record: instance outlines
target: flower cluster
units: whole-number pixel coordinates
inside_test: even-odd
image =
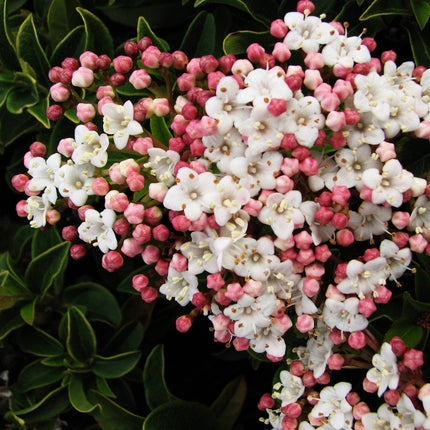
[[[71,248],[73,258],[82,258],[89,246],[97,246],[104,255],[101,263],[108,271],[120,268],[124,257],[143,259],[156,276],[147,273],[134,276],[132,285],[148,303],[161,294],[188,309],[177,321],[178,330],[187,332],[197,314],[207,315],[213,325],[215,339],[242,351],[250,349],[276,362],[289,356],[289,370],[283,370],[272,394],[262,398],[261,408],[269,411],[269,423],[276,429],[320,429],[372,428],[430,428],[428,388],[411,390],[410,386],[422,384],[418,352],[403,345],[397,354],[387,342],[380,348],[368,329],[369,319],[379,304],[389,303],[393,289],[412,262],[413,252],[430,254],[430,188],[425,180],[406,170],[398,160],[394,140],[401,134],[430,139],[430,71],[409,62],[397,65],[394,51],[384,52],[381,59],[371,56],[376,46],[374,39],[347,35],[347,29],[338,22],[328,23],[311,14],[314,7],[311,1],[300,0],[297,9],[271,24],[271,34],[278,39],[270,53],[255,42],[248,47],[246,60],[228,54],[218,60],[210,55],[189,60],[183,52],[163,53],[147,38],[125,44],[125,54],[111,59],[86,51],[78,60],[68,59],[50,72],[52,99],[57,102],[48,109],[48,116],[55,120],[73,108],[79,122],[74,137],[62,138],[55,153],[47,157],[45,145],[35,141],[24,159],[28,172],[13,178],[13,185],[29,197],[17,205],[18,214],[29,218],[32,228],[58,223],[69,207],[77,213],[81,223],[63,226],[63,238],[76,242]],[[331,372],[349,366],[363,367],[370,366],[364,384],[365,390],[383,396],[386,402],[374,414],[345,381],[329,386]],[[351,359],[367,352],[367,362]],[[286,346],[286,338],[295,340],[294,350]],[[173,97],[172,78],[181,94]],[[162,133],[153,132],[151,124],[164,129]],[[312,388],[317,384],[326,385],[319,393]],[[423,404],[416,408],[417,396]]]

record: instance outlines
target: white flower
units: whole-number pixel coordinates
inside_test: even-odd
[[[109,141],[106,134],[99,135],[96,131],[90,130],[84,125],[78,125],[75,129],[75,141],[73,145],[75,149],[74,150],[71,157],[75,164],[83,164],[90,163],[96,167],[102,167],[106,164],[108,156],[107,153],[107,149],[109,145]]]
[[[178,272],[170,265],[166,282],[160,287],[159,291],[169,299],[173,298],[182,306],[186,306],[191,301],[194,294],[198,292],[198,281],[197,277],[188,271]]]
[[[116,218],[116,215],[114,211],[110,209],[106,209],[99,213],[96,209],[88,209],[85,213],[85,220],[78,228],[79,237],[82,241],[93,244],[93,246],[98,246],[103,253],[106,253],[110,250],[116,249],[118,244],[115,234],[112,228],[114,222]]]
[[[386,259],[388,264],[389,268],[388,270],[390,274],[389,279],[396,281],[401,277],[408,267],[412,259],[412,253],[410,249],[405,247],[401,249],[393,242],[386,239],[381,242],[380,247],[380,255]]]
[[[303,383],[301,378],[292,374],[288,370],[284,370],[280,372],[280,384],[278,384],[282,386],[282,390],[280,392],[274,393],[276,398],[279,398],[282,402],[282,407],[295,402],[302,396],[305,390]],[[279,389],[281,387],[277,388],[275,384],[276,389]]]
[[[27,203],[25,208],[27,213],[27,218],[30,222],[30,226],[33,228],[38,228],[42,227],[46,225],[46,216],[47,210],[51,209],[51,205],[46,195],[42,195],[42,197],[38,196],[32,196],[27,199]]]
[[[135,136],[140,134],[144,131],[142,127],[137,121],[133,119],[134,113],[133,105],[131,101],[126,101],[123,106],[113,103],[107,103],[102,108],[104,132],[113,136],[115,146],[119,149],[124,149],[127,145],[128,140],[130,135]]]
[[[210,202],[213,201],[216,191],[216,176],[209,172],[199,174],[195,171],[185,166],[178,171],[176,180],[177,184],[170,188],[166,194],[163,201],[164,206],[168,209],[179,211],[183,210],[186,217],[191,221],[195,221],[201,216],[203,212],[210,212]]]
[[[275,324],[272,323],[268,326],[260,329],[250,340],[250,345],[251,349],[258,353],[262,353],[264,352],[271,355],[275,357],[282,357],[285,355],[286,347],[285,341],[282,337],[285,331],[281,331]]]
[[[317,210],[321,207],[320,204],[309,200],[307,200],[300,205],[300,209],[304,215],[306,222],[309,226],[311,230],[312,237],[314,245],[318,246],[318,245],[327,241],[334,236],[335,229],[331,222],[326,225],[321,224],[315,220],[315,214]]]
[[[151,168],[151,174],[155,175],[158,181],[162,182],[169,187],[175,183],[174,170],[175,165],[179,160],[179,155],[176,151],[168,150],[166,151],[162,149],[158,148],[148,148],[149,161],[144,165]]]
[[[414,208],[411,214],[408,227],[408,230],[413,231],[414,229],[417,233],[421,233],[423,228],[430,228],[430,202],[426,195],[422,195],[415,201]]]
[[[385,342],[381,347],[380,354],[375,354],[372,359],[373,368],[368,371],[366,376],[368,380],[374,383],[378,386],[378,395],[379,397],[389,388],[393,390],[398,387],[399,379],[399,375],[397,367],[397,358],[393,352],[390,344]]]
[[[270,225],[273,231],[278,238],[286,240],[290,237],[295,227],[303,224],[304,220],[304,216],[299,208],[302,200],[301,192],[293,190],[285,194],[277,193],[272,194],[267,198],[266,205],[261,210],[257,218],[264,224]]]
[[[346,134],[347,144],[351,149],[355,148],[363,144],[376,145],[384,141],[385,135],[382,127],[377,127],[374,123],[374,116],[370,112],[366,113],[361,113],[359,122],[353,126],[346,126],[344,134]]]
[[[328,422],[335,430],[352,428],[353,419],[352,412],[352,406],[347,402],[346,397],[352,387],[350,383],[344,382],[340,382],[332,386],[327,386],[322,389],[320,393],[320,397],[317,404],[313,408],[310,413],[311,416],[317,418],[328,418]]]
[[[325,324],[331,328],[337,327],[339,330],[347,332],[352,332],[364,330],[368,324],[367,318],[360,314],[358,310],[359,299],[355,297],[351,297],[342,302],[329,298],[325,300],[323,314]]]
[[[326,65],[333,66],[338,64],[348,69],[353,67],[354,63],[365,63],[369,62],[371,57],[368,48],[364,45],[362,45],[362,39],[359,37],[348,37],[340,34],[336,39],[324,47],[322,51],[322,56]]]
[[[30,160],[29,165],[28,174],[33,176],[28,185],[31,191],[40,191],[44,190],[44,194],[52,204],[55,204],[57,197],[57,189],[54,182],[55,173],[57,172],[61,164],[61,155],[58,153],[54,153],[46,160],[41,157],[35,157]]]

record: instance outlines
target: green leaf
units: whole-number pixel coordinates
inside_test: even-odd
[[[420,32],[416,25],[402,26],[407,31],[415,63],[429,68],[430,66],[430,37],[428,32]]]
[[[120,308],[116,299],[110,291],[99,284],[88,282],[72,285],[65,289],[63,295],[63,301],[65,305],[74,305],[86,307],[86,317],[91,320],[95,320],[102,321],[115,326],[119,325],[122,317]]]
[[[402,319],[397,320],[393,325],[388,331],[385,336],[385,341],[390,341],[394,336],[398,336],[404,341],[406,345],[412,348],[417,345],[420,341],[424,333],[423,327],[418,326],[413,322],[408,319],[400,318]]]
[[[22,136],[37,128],[38,124],[32,116],[25,112],[24,112],[18,116],[10,113],[9,112],[4,105],[0,110],[0,123],[3,125],[0,128],[0,153],[3,152],[4,148],[8,146]]]
[[[236,55],[245,53],[248,46],[252,43],[258,43],[263,46],[267,46],[271,44],[274,39],[271,35],[269,31],[260,32],[250,31],[240,31],[228,34],[223,42],[223,50],[225,54],[231,54]]]
[[[140,351],[131,351],[114,356],[106,357],[96,356],[93,363],[92,368],[93,373],[100,377],[109,379],[118,378],[125,375],[129,372],[135,367],[139,360],[141,355]]]
[[[23,285],[21,281],[14,276],[14,274],[7,270],[2,270],[0,273],[0,310],[8,309],[14,306],[16,302],[21,300],[28,299],[32,296],[31,292]]]
[[[165,381],[164,370],[164,346],[160,344],[153,348],[146,361],[143,374],[143,378],[146,402],[151,409],[154,409],[163,404],[175,400],[176,398],[168,389]]]
[[[217,418],[210,408],[202,404],[195,402],[188,402],[180,400],[175,400],[161,405],[152,411],[145,420],[143,426],[143,430],[158,430],[163,429],[186,430],[220,430],[224,428],[218,423]]]
[[[423,302],[416,300],[406,291],[403,295],[403,303],[402,316],[407,316],[411,318],[415,319],[417,315],[417,312],[430,312],[430,302]]]
[[[409,8],[405,7],[403,0],[391,0],[388,4],[386,0],[374,0],[371,4],[363,13],[359,18],[361,21],[383,15],[401,15],[406,16],[412,14]]]
[[[86,38],[85,50],[89,50],[94,52],[99,55],[105,54],[112,58],[114,54],[113,40],[108,29],[102,21],[98,17],[88,10],[78,7],[77,10],[84,22]]]
[[[64,242],[61,238],[57,229],[54,227],[43,231],[37,228],[33,237],[31,251],[32,259],[34,259],[40,255],[47,251],[51,248],[59,245]]]
[[[151,92],[145,89],[136,89],[130,82],[126,82],[124,85],[117,87],[116,88],[117,93],[123,96],[130,97],[137,97],[141,98],[145,96],[151,96]]]
[[[30,407],[18,410],[12,412],[27,423],[40,422],[56,416],[64,411],[69,404],[69,403],[66,387],[59,387],[49,393],[39,402],[30,406]],[[6,413],[5,418],[13,414]]]
[[[420,301],[430,303],[430,273],[420,267],[417,267],[416,272],[414,276],[415,286],[415,290],[416,298]],[[429,267],[428,265],[424,267]],[[424,257],[428,258],[427,256]]]
[[[141,323],[138,321],[133,321],[121,327],[110,339],[106,345],[103,351],[104,355],[115,355],[117,354],[135,350],[138,350],[142,342],[144,334],[144,330]]]
[[[424,0],[410,0],[411,7],[414,14],[417,22],[421,30],[423,30],[427,23],[430,17],[430,4],[428,1]]]
[[[50,102],[50,95],[49,93],[45,96],[40,98],[39,102],[34,105],[27,108],[27,111],[35,118],[46,128],[50,128],[50,121],[47,116],[46,112]]]
[[[75,9],[81,5],[77,0],[53,0],[50,5],[48,12],[47,19],[50,41],[52,46],[56,46],[69,32],[81,23],[79,15]]]
[[[14,43],[12,42],[8,33],[7,12],[7,0],[0,0],[0,63],[5,67],[11,70],[18,70],[20,67],[18,58],[16,52],[14,48]]]
[[[90,402],[99,404],[101,406],[90,413],[95,419],[102,430],[117,430],[121,429],[134,430],[142,430],[143,417],[137,415],[130,412],[100,393],[94,390],[90,390],[88,394],[88,398]]]
[[[45,53],[41,46],[36,30],[32,14],[30,14],[21,25],[17,35],[17,51],[23,71],[25,71],[24,63],[27,63],[33,69],[36,74],[35,78],[49,86],[51,84],[48,78],[48,74],[50,67],[50,65]]]
[[[13,240],[13,245],[11,255],[11,257],[14,262],[19,262],[20,258],[21,259],[27,245],[29,243],[32,241],[33,236],[38,229],[31,228],[29,225],[25,225],[18,230],[14,235]]]
[[[223,430],[232,430],[234,425],[240,414],[246,397],[247,389],[246,380],[242,377],[238,377],[226,385],[222,392],[212,404],[210,408],[214,413],[218,420]]]
[[[25,326],[19,333],[18,340],[19,347],[25,352],[43,357],[49,357],[60,356],[64,354],[65,350],[62,344],[56,339],[44,331],[36,327]]]
[[[147,36],[151,38],[153,44],[158,47],[162,51],[169,51],[170,47],[165,41],[157,37],[151,28],[148,22],[143,16],[139,16],[137,27],[137,40],[139,40],[145,36]]]
[[[164,117],[157,117],[155,116],[150,118],[150,124],[151,134],[158,140],[167,147],[169,143],[169,139],[173,137],[167,125]]]
[[[9,111],[13,114],[21,114],[24,109],[35,105],[39,100],[39,96],[37,91],[36,82],[34,78],[30,76],[20,72],[16,72],[14,78],[14,86],[8,94],[8,97],[6,101],[6,106]]]
[[[214,15],[205,11],[201,11],[196,16],[190,25],[184,37],[180,47],[181,50],[195,57],[199,57],[214,52],[216,43],[216,28]]]
[[[25,366],[19,375],[17,383],[17,388],[19,392],[23,393],[33,389],[47,386],[59,381],[63,378],[65,369],[63,368],[45,366],[40,360],[36,360]]]
[[[68,394],[70,402],[75,409],[79,412],[84,413],[89,413],[99,406],[98,404],[94,404],[88,401],[85,392],[82,380],[76,375],[72,375],[69,382],[68,387]]]
[[[67,338],[66,343],[68,352],[73,359],[79,362],[84,363],[93,358],[96,352],[96,337],[93,329],[83,313],[76,307],[73,307],[67,310]]]
[[[50,58],[51,65],[56,65],[61,63],[64,58],[69,57],[77,58],[85,49],[85,25],[79,25],[70,31],[56,46]]]
[[[9,310],[4,310],[0,312],[0,340],[4,339],[7,335],[16,329],[24,325],[25,323],[19,314],[18,314],[16,309],[7,309]]]
[[[111,389],[108,383],[105,378],[97,377],[96,378],[96,382],[97,390],[107,397],[111,397],[115,398],[116,396],[114,392]]]
[[[32,325],[34,321],[36,309],[36,304],[38,300],[37,296],[34,300],[28,303],[21,307],[20,312],[20,314],[22,318],[27,324]]]
[[[66,268],[67,267],[70,242],[64,242],[52,247],[32,260],[27,269],[25,275],[25,280],[30,289],[44,294],[51,286],[57,277],[61,276]]]

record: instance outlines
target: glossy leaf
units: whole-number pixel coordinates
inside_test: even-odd
[[[420,30],[423,30],[427,23],[430,17],[430,4],[428,1],[424,0],[410,0],[411,7],[417,22],[419,26]]]
[[[21,349],[25,352],[39,356],[44,357],[61,356],[65,351],[63,345],[56,339],[46,332],[36,327],[32,327],[26,326],[19,332],[18,343]]]
[[[38,299],[37,296],[34,300],[22,306],[20,310],[20,314],[22,318],[27,324],[32,325],[34,321],[36,309],[36,304]]]
[[[70,402],[75,409],[79,412],[84,413],[89,413],[99,406],[90,402],[89,402],[86,396],[83,383],[81,379],[77,375],[72,375],[69,382],[68,387],[68,394]]]
[[[17,390],[22,393],[34,389],[50,385],[61,380],[63,378],[65,369],[57,367],[49,367],[42,364],[41,360],[36,360],[25,366],[19,375],[17,383]]]
[[[51,286],[56,278],[62,274],[67,267],[70,244],[69,242],[63,242],[38,255],[37,257],[32,260],[27,269],[25,275],[25,279],[28,286],[34,291],[45,293]]]
[[[31,292],[25,288],[19,280],[17,280],[11,272],[7,270],[0,271],[0,310],[8,309],[14,306],[16,302],[22,300],[31,298]]]
[[[115,326],[119,325],[122,317],[120,308],[116,299],[110,291],[101,285],[90,282],[86,282],[67,287],[64,291],[63,298],[65,305],[74,305],[86,307],[86,317],[90,320],[95,320],[102,321]]]
[[[119,405],[107,397],[94,390],[90,390],[87,395],[90,402],[99,404],[101,406],[90,413],[95,419],[102,430],[116,430],[120,429],[135,430],[142,430],[143,417],[132,413]]]
[[[50,5],[47,17],[47,21],[51,43],[55,47],[72,29],[81,24],[81,19],[75,9],[81,5],[77,0],[53,0]]]
[[[424,302],[430,303],[430,273],[421,267],[417,267],[415,277],[414,275],[415,287],[415,293],[417,300]],[[426,258],[426,260],[430,258],[426,256],[421,256]],[[424,267],[429,267],[428,265]],[[429,263],[427,260],[427,264]]]
[[[62,40],[58,42],[50,58],[50,61],[53,66],[59,65],[64,58],[69,57],[76,57],[80,54],[85,50],[85,25],[79,25],[71,30]]]
[[[391,0],[388,4],[386,0],[374,0],[368,8],[362,14],[359,19],[364,20],[382,15],[409,15],[410,13],[409,8],[405,7],[405,3],[401,0]]]
[[[13,242],[12,250],[10,254],[12,261],[19,262],[26,248],[27,244],[31,243],[33,237],[35,233],[38,229],[31,228],[29,225],[25,225],[17,230],[14,235]]]
[[[210,53],[214,53],[216,42],[216,28],[214,15],[205,11],[201,11],[194,19],[190,25],[185,35],[181,44],[180,49],[195,57],[199,57]]]
[[[26,63],[33,69],[36,74],[35,78],[49,85],[48,74],[50,67],[50,65],[45,53],[39,41],[32,14],[30,14],[23,22],[17,34],[17,53],[20,59],[21,65],[24,71],[24,63]]]
[[[424,66],[428,68],[430,67],[430,36],[427,32],[423,32],[419,31],[416,25],[409,25],[404,27],[408,34],[411,47],[414,58],[415,64]],[[429,164],[429,154],[424,152],[424,155],[427,159],[427,164]]]
[[[147,36],[151,38],[153,44],[158,47],[162,51],[169,51],[170,47],[165,41],[161,39],[156,36],[148,22],[143,16],[139,16],[137,27],[137,40],[139,40],[145,36]]]
[[[138,321],[133,321],[121,327],[110,339],[106,345],[103,351],[104,355],[113,355],[122,353],[130,351],[138,350],[142,342],[144,334],[144,330],[141,323]]]
[[[172,136],[172,135],[167,125],[164,117],[155,117],[155,116],[150,119],[150,127],[152,135],[164,145],[168,148],[169,140]]]
[[[417,326],[415,322],[412,322],[408,319],[401,318],[394,322],[393,326],[389,329],[385,336],[385,342],[391,340],[394,336],[398,336],[404,341],[406,345],[413,348],[419,343],[424,333],[423,327]]]
[[[154,409],[163,404],[176,399],[176,398],[169,390],[166,385],[164,373],[165,372],[164,365],[164,345],[157,345],[151,352],[146,361],[143,374],[143,379],[145,391],[146,402],[151,409]]]
[[[74,360],[84,363],[93,358],[96,352],[96,337],[92,327],[81,311],[77,307],[73,307],[67,310],[67,339],[66,341],[67,349],[70,355]]]
[[[248,46],[252,43],[258,43],[265,46],[269,45],[273,40],[273,36],[271,36],[269,31],[260,32],[248,31],[240,31],[228,34],[223,42],[223,50],[225,54],[231,54],[236,55],[245,53]]]
[[[12,42],[8,33],[7,14],[7,0],[0,0],[0,63],[5,67],[11,70],[19,70],[19,61],[14,47],[14,43]]]
[[[96,377],[96,382],[97,390],[102,394],[108,397],[116,398],[115,394],[111,389],[108,383],[105,378],[100,377]]]
[[[30,76],[20,72],[17,72],[14,79],[15,85],[9,93],[6,102],[6,106],[9,111],[13,114],[21,114],[24,109],[35,105],[39,100],[39,96],[37,92],[36,83],[35,79]]]
[[[85,50],[90,50],[99,55],[105,54],[112,58],[114,54],[113,40],[107,27],[98,17],[88,10],[78,7],[77,10],[83,20],[85,28],[86,38]]]
[[[47,116],[46,112],[50,102],[50,95],[49,92],[46,96],[42,96],[36,104],[27,108],[27,112],[29,113],[36,119],[46,128],[50,128],[50,121]]]
[[[186,430],[220,430],[224,428],[218,423],[217,418],[210,408],[202,404],[195,402],[188,402],[180,400],[175,400],[161,405],[152,411],[145,420],[143,426],[143,430],[158,430],[163,429]]]
[[[15,308],[11,309],[4,310],[0,312],[0,340],[4,339],[6,336],[14,330],[24,325],[25,323]]]
[[[36,230],[33,236],[32,244],[31,249],[32,258],[34,259],[40,255],[47,251],[51,248],[60,244],[64,242],[61,238],[57,229],[54,227],[43,231],[39,229],[34,229]]]
[[[0,123],[8,125],[0,127],[0,153],[8,146],[15,141],[20,137],[32,131],[38,127],[38,123],[32,116],[25,112],[19,115],[19,121],[17,115],[11,114],[4,105],[0,110]]]
[[[242,377],[238,377],[226,385],[226,386],[221,393],[213,403],[210,408],[217,418],[223,430],[231,430],[234,428],[234,424],[240,415],[247,392],[246,380]]]
[[[137,364],[139,360],[141,355],[140,351],[130,351],[117,355],[108,357],[96,356],[93,363],[92,368],[93,373],[100,377],[109,379],[116,378],[123,376],[131,371]]]
[[[56,416],[64,411],[69,404],[66,387],[59,387],[48,394],[39,402],[27,408],[16,411],[14,411],[14,414],[27,423],[42,421]],[[6,417],[7,419],[8,413],[7,412]]]

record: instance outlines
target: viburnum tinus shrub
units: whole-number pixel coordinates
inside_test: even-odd
[[[314,3],[301,0],[296,10],[271,23],[270,32],[277,40],[270,48],[251,42],[245,59],[228,54],[218,59],[210,55],[189,59],[182,51],[163,52],[148,36],[125,45],[125,54],[112,59],[89,51],[50,70],[52,104],[46,113],[53,122],[70,114],[80,121],[73,135],[59,141],[56,153],[48,154],[44,143],[34,142],[23,159],[28,172],[13,177],[13,185],[29,197],[17,204],[18,215],[28,218],[32,227],[61,226],[63,238],[71,243],[70,256],[80,260],[90,248],[99,247],[102,267],[112,273],[123,266],[125,259],[143,260],[144,269],[133,277],[132,286],[149,303],[161,296],[178,303],[185,311],[175,324],[180,333],[188,331],[200,313],[211,321],[215,340],[263,360],[279,363],[272,393],[263,395],[258,407],[269,415],[261,421],[275,429],[370,429],[379,426],[429,428],[428,387],[422,373],[427,335],[428,294],[425,290],[429,252],[429,187],[426,179],[403,167],[396,150],[430,138],[430,71],[411,62],[397,64],[395,51],[384,51],[380,57],[371,56],[377,45],[372,38],[347,35],[347,27],[312,15]]]

